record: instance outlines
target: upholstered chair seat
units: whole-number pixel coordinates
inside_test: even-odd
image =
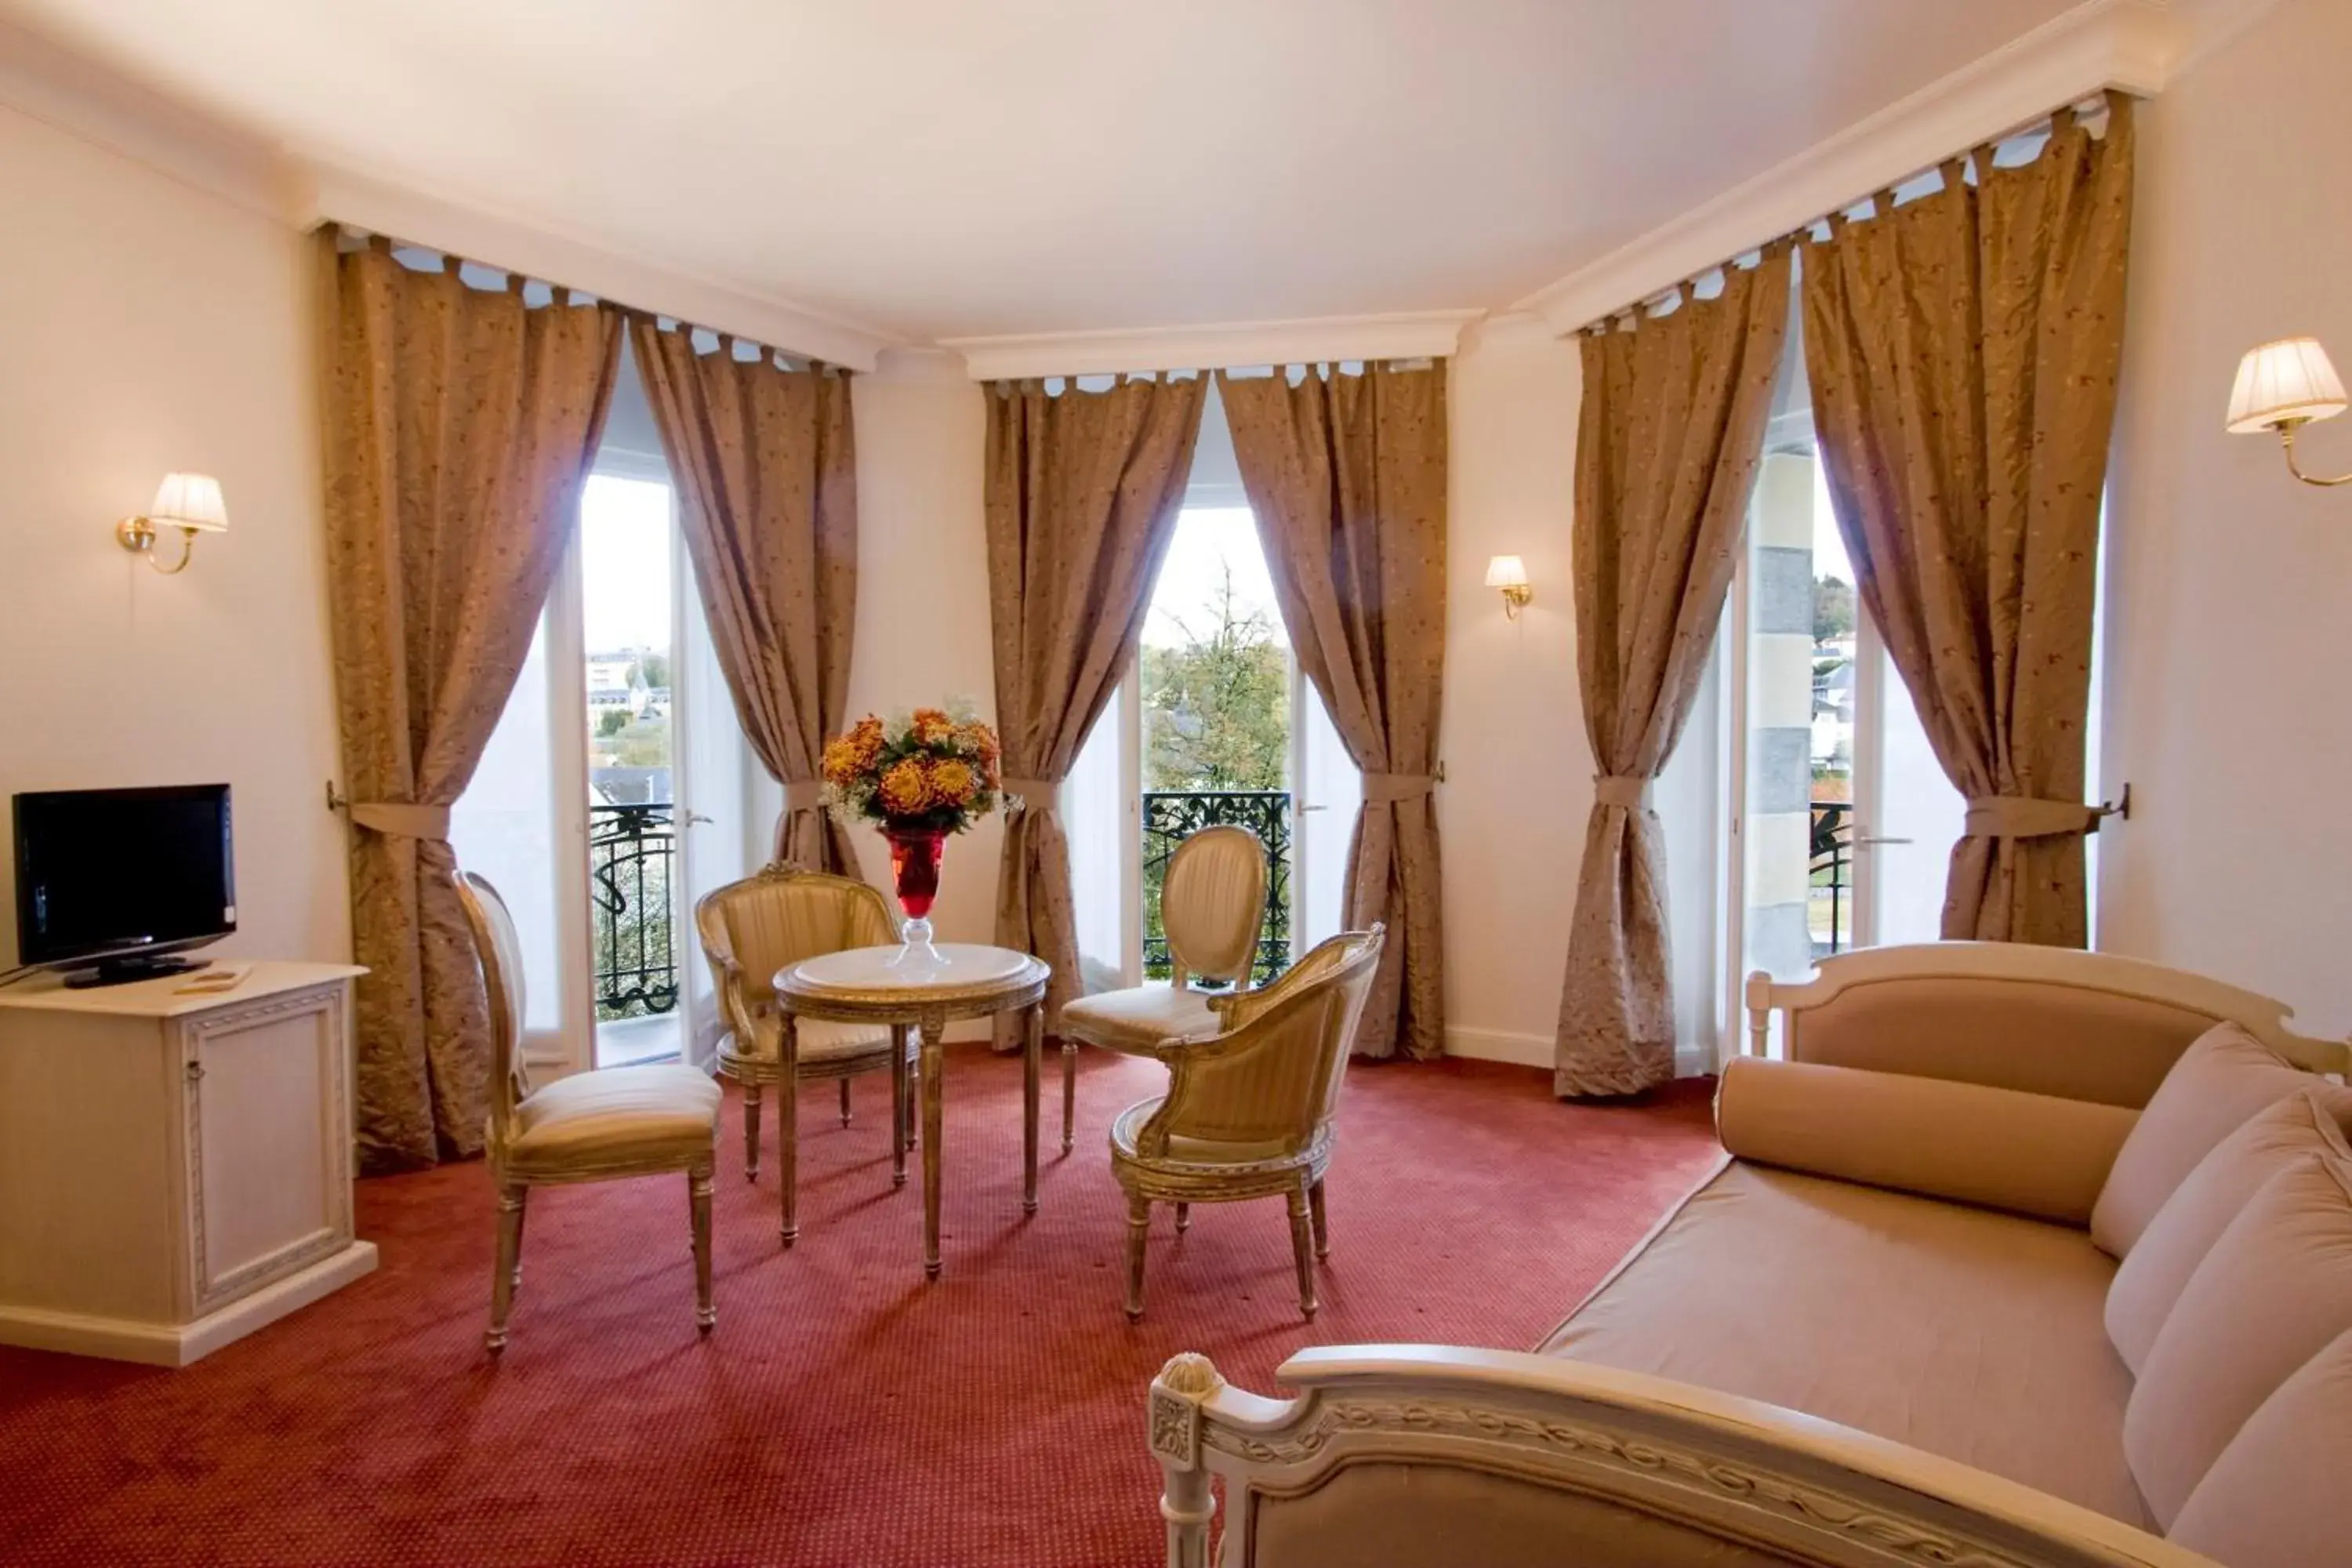
[[[519,1052],[525,1006],[520,942],[507,906],[487,879],[459,870],[453,879],[481,969],[490,1023],[491,1094],[485,1157],[498,1198],[499,1231],[487,1348],[495,1355],[505,1348],[513,1298],[519,1287],[528,1196],[534,1186],[682,1172],[688,1178],[699,1331],[707,1334],[714,1325],[711,1253],[711,1194],[721,1092],[709,1078],[682,1064],[622,1067],[574,1074],[532,1089]]]
[[[505,1154],[509,1170],[530,1174],[552,1174],[614,1162],[687,1162],[709,1146],[721,1100],[719,1086],[706,1074],[680,1065],[667,1064],[576,1074],[538,1088],[517,1105]]]
[[[906,1152],[913,1138],[909,1069],[915,1043],[907,1028],[786,1017],[774,1005],[773,980],[778,972],[805,960],[849,949],[893,945],[898,930],[881,894],[865,882],[778,863],[709,894],[696,907],[696,926],[713,976],[727,1029],[717,1046],[718,1071],[742,1085],[746,1180],[758,1179],[763,1097],[770,1089],[777,1091],[781,1236],[788,1247],[796,1240],[797,1093],[802,1082],[837,1080],[841,1125],[851,1123],[850,1079],[882,1070],[891,1076],[894,1184],[904,1184]],[[786,1028],[792,1035],[787,1068]]]
[[[1315,1263],[1329,1250],[1323,1182],[1331,1158],[1339,1089],[1383,942],[1377,927],[1326,941],[1270,985],[1218,1001],[1224,1031],[1210,1037],[1165,1043],[1154,1053],[1171,1072],[1168,1094],[1132,1105],[1113,1121],[1108,1141],[1114,1173],[1128,1195],[1129,1216],[1127,1313],[1139,1318],[1150,1204],[1172,1202],[1182,1230],[1192,1204],[1283,1195],[1288,1204],[1301,1310],[1311,1320],[1317,1310]]]
[[[887,1052],[892,1032],[886,1026],[802,1018],[795,1026],[797,1058],[803,1067],[840,1062],[853,1058],[867,1058]],[[781,1058],[782,1018],[771,1005],[755,1016],[753,1035],[749,1050],[740,1049],[732,1032],[721,1037],[720,1049],[723,1057],[747,1056],[765,1064],[774,1064]]]
[[[1123,1054],[1150,1057],[1161,1044],[1210,1036],[1219,1031],[1220,1024],[1206,993],[1173,985],[1127,988],[1078,998],[1064,1006],[1061,1026],[1066,1038],[1073,1037]]]
[[[1150,1056],[1166,1044],[1213,1035],[1221,1026],[1210,999],[1225,994],[1202,991],[1196,982],[1239,985],[1247,979],[1256,952],[1267,888],[1268,866],[1265,847],[1255,835],[1238,826],[1220,825],[1201,829],[1187,837],[1168,860],[1160,906],[1172,969],[1171,983],[1098,993],[1064,1005],[1055,1028],[1064,1044],[1064,1152],[1072,1148],[1076,1047],[1080,1042],[1126,1055]]]

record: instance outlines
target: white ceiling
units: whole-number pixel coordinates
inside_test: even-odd
[[[0,0],[0,14],[156,90],[277,142],[295,159],[334,165],[748,292],[781,299],[900,340],[1507,306],[2070,8],[2068,0]]]

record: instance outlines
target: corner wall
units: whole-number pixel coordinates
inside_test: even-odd
[[[322,785],[339,768],[326,614],[307,243],[286,226],[4,107],[0,113],[0,797],[23,790],[228,781],[234,795],[240,930],[217,950],[226,955],[345,960],[350,952],[343,828],[323,807]],[[227,535],[203,540],[185,574],[161,577],[112,542],[113,521],[145,508],[165,471],[207,470],[222,480],[232,525]],[[13,856],[0,850],[0,969],[16,958]]]
[[[2102,947],[2201,972],[2276,995],[2295,1007],[2304,1028],[2340,1034],[2352,1025],[2352,490],[2319,491],[2291,480],[2273,438],[2228,436],[2221,426],[2233,374],[2242,351],[2272,337],[2316,334],[2352,369],[2352,193],[2342,161],[2352,145],[2352,8],[2336,0],[2285,0],[2144,106],[2122,405],[2111,481],[2104,779],[2109,794],[2129,780],[2134,816],[2101,833],[2099,929]],[[2313,472],[2352,470],[2352,417],[2311,427],[2302,447]]]

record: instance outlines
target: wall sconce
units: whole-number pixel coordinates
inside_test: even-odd
[[[1485,586],[1500,590],[1505,603],[1507,618],[1516,620],[1521,610],[1532,600],[1532,592],[1521,557],[1515,555],[1499,555],[1491,558],[1486,574]]]
[[[125,518],[116,524],[115,536],[123,549],[143,556],[152,569],[163,574],[175,574],[185,569],[192,558],[194,537],[200,532],[225,532],[229,524],[218,480],[208,475],[186,472],[172,472],[163,479],[148,514]],[[161,566],[154,550],[158,524],[177,527],[183,534],[183,549],[175,565]]]
[[[2277,341],[2256,347],[2243,355],[2233,389],[2226,425],[2231,433],[2278,432],[2291,473],[2305,483],[2327,488],[2352,483],[2352,474],[2323,479],[2302,472],[2294,451],[2295,432],[2305,424],[2343,415],[2347,405],[2346,390],[2319,342],[2307,337]]]

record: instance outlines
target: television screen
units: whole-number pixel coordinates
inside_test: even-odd
[[[19,963],[53,965],[120,954],[161,953],[202,944],[234,931],[236,923],[229,789],[226,784],[133,789],[23,793],[13,797]]]

